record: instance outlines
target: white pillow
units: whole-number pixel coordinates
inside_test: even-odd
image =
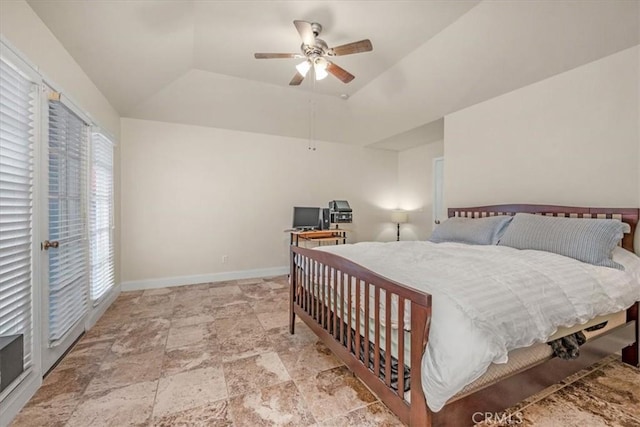
[[[612,257],[613,261],[623,266],[625,271],[626,272],[632,275],[636,282],[636,283],[640,284],[640,257],[633,253],[623,248],[619,247],[615,247],[612,253]]]

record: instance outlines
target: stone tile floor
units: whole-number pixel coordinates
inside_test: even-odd
[[[14,421],[12,426],[273,426],[396,426],[402,423],[346,369],[303,323],[298,323],[293,337],[288,331],[288,288],[286,276],[123,293],[93,328],[82,337],[72,350],[45,379],[43,385]],[[604,425],[640,426],[640,371],[623,365],[613,356],[595,367],[512,408],[511,413],[519,413],[524,425],[563,426],[593,426]]]

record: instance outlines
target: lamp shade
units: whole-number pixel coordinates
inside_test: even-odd
[[[326,70],[328,66],[328,62],[324,58],[320,57],[314,60],[314,69],[316,80],[321,80],[327,77],[328,76],[328,72]]]
[[[391,212],[391,222],[398,224],[404,223],[408,222],[408,214],[406,211],[396,210]]]
[[[311,65],[310,61],[307,60],[295,66],[300,75],[305,76],[311,67]]]

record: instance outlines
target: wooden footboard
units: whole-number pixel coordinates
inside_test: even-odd
[[[428,337],[431,314],[431,295],[417,291],[385,278],[361,266],[333,254],[292,246],[291,251],[290,300],[290,333],[294,333],[296,314],[300,317],[341,360],[406,424],[418,426],[431,426],[431,414],[427,407],[421,384],[421,362]],[[410,366],[410,404],[405,400],[403,391],[409,388],[403,373]],[[406,362],[404,335],[405,330],[410,330],[410,360]],[[397,379],[393,381],[392,368],[392,356],[397,369]],[[397,350],[391,349],[394,333]]]

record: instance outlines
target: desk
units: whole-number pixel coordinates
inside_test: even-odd
[[[346,230],[340,229],[331,229],[329,230],[321,230],[299,231],[290,231],[290,244],[292,245],[299,246],[300,240],[312,242],[318,242],[320,245],[323,242],[332,242],[332,244],[346,244]]]

